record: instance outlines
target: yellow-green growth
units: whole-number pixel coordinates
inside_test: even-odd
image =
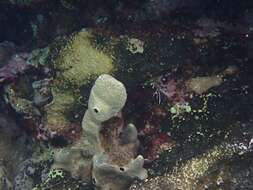
[[[104,53],[97,48],[92,45],[92,37],[93,37],[91,33],[83,30],[71,36],[63,47],[59,51],[54,61],[55,68],[60,70],[59,75],[64,81],[68,81],[69,83],[78,87],[87,83],[91,77],[95,76],[99,76],[100,74],[107,73],[111,73],[113,70],[113,58],[110,56]]]
[[[64,178],[64,174],[63,170],[57,169],[51,169],[48,174],[48,176],[46,180],[39,186],[34,187],[32,190],[41,190],[45,188],[43,187],[48,185],[46,184],[49,184],[51,180],[55,179],[56,178]]]

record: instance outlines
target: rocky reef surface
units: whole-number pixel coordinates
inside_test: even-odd
[[[45,0],[2,0],[0,4],[0,150],[0,190],[7,190],[63,190],[103,189],[108,190],[145,190],[154,189],[161,190],[200,190],[204,189],[245,190],[253,189],[253,110],[253,77],[252,73],[253,49],[253,4],[249,2],[223,0],[219,1],[183,0],[108,1],[72,0],[49,1]]]

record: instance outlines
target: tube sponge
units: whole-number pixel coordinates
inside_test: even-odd
[[[111,118],[117,115],[121,110],[124,107],[127,97],[126,89],[122,83],[111,76],[107,74],[102,74],[104,75],[99,76],[95,82],[94,86],[92,87],[88,103],[88,109],[85,114],[82,123],[82,127],[83,127],[86,143],[89,143],[93,145],[95,149],[100,149],[99,133],[102,127],[102,122],[106,121]]]

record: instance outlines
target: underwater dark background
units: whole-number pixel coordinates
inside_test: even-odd
[[[116,119],[103,124],[109,129],[101,132],[105,136],[113,136],[104,146],[120,154],[123,150],[111,142],[122,137],[116,136],[113,129],[131,123],[135,124],[139,144],[137,150],[124,149],[127,155],[141,155],[145,158],[144,167],[148,172],[148,179],[129,178],[125,189],[202,190],[202,189],[247,190],[253,189],[253,20],[253,1],[247,0],[143,0],[136,1],[125,0],[0,0],[0,162],[0,190],[93,189],[101,183],[100,187],[106,189],[106,184],[113,184],[110,176],[120,179],[125,177],[104,170],[105,177],[98,182],[94,179],[84,180],[82,171],[83,159],[87,157],[83,152],[76,157],[68,159],[62,171],[52,171],[56,161],[54,152],[77,146],[83,136],[81,122],[87,107],[90,91],[96,78],[103,73],[108,73],[124,84],[128,95],[126,104],[122,111],[123,124]]]
[[[82,1],[79,0],[67,1],[66,2],[70,9],[67,9],[60,0],[50,1],[26,1],[12,1],[15,3],[11,3],[6,0],[0,2],[1,14],[1,18],[0,22],[1,26],[0,35],[2,41],[6,40],[21,44],[31,40],[32,33],[31,22],[36,22],[38,15],[44,16],[48,26],[52,27],[50,31],[48,30],[44,31],[46,40],[52,40],[56,35],[54,29],[56,23],[61,16],[65,16],[72,20],[72,25],[68,28],[66,32],[72,32],[76,30],[96,24],[94,18],[106,16],[108,19],[106,24],[113,25],[121,25],[124,23],[137,23],[141,21],[151,21],[156,20],[159,22],[174,20],[180,20],[183,24],[191,22],[201,17],[207,17],[215,20],[224,21],[235,24],[238,22],[243,22],[242,17],[253,8],[253,3],[250,1],[244,1],[236,0],[232,1],[226,0],[208,0],[204,1],[198,0],[192,0],[188,1],[184,0],[179,0],[157,1],[157,10],[148,10],[153,7],[148,7],[150,2],[143,0],[133,2],[126,0],[101,1],[97,0],[93,1],[86,0]],[[133,12],[144,12],[142,16],[134,18],[128,17],[130,15],[135,13]],[[97,13],[102,9],[104,13]],[[126,15],[122,14],[126,10]]]

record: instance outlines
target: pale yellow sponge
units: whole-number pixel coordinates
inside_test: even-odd
[[[111,76],[107,74],[102,74],[104,75],[99,76],[95,82],[94,86],[92,87],[88,103],[88,109],[85,114],[82,123],[82,125],[86,139],[96,148],[100,149],[99,133],[102,127],[102,122],[106,121],[119,113],[124,106],[126,101],[127,97],[126,89],[122,83]]]

